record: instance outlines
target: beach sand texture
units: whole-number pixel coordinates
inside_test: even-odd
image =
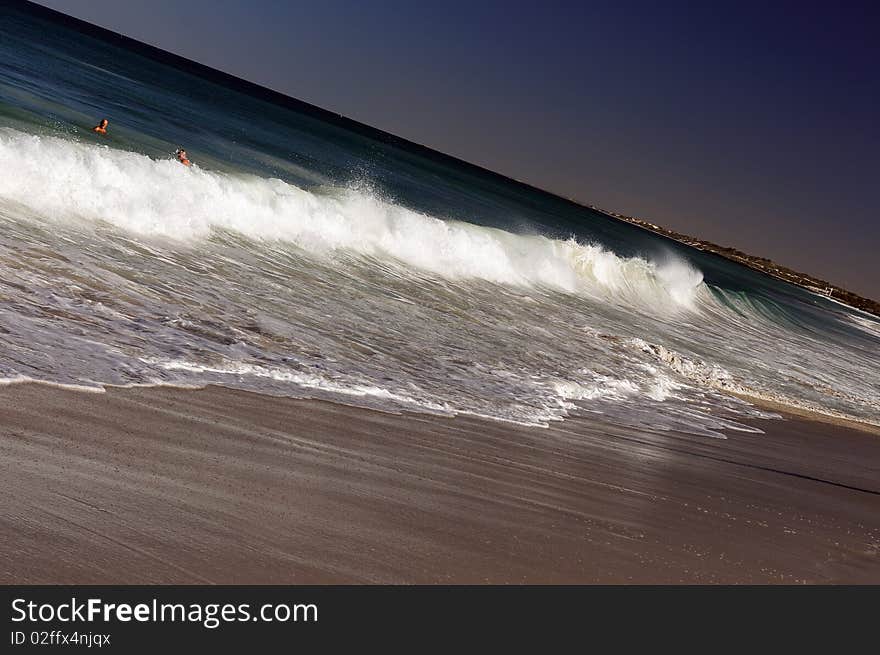
[[[544,430],[473,419],[389,414],[324,402],[286,399],[224,389],[111,389],[101,395],[28,384],[2,388],[0,528],[0,583],[880,583],[880,438],[867,432],[792,417],[758,423],[767,434],[732,433],[727,441],[680,434],[627,430],[587,418],[573,418]]]

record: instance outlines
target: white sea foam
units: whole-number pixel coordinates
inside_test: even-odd
[[[827,330],[821,321],[804,326],[785,317],[798,311],[749,292],[708,289],[699,271],[673,255],[653,260],[621,257],[595,244],[520,234],[427,216],[360,189],[304,189],[278,180],[214,172],[80,142],[0,128],[0,325],[4,347],[0,355],[0,385],[43,380],[70,388],[100,391],[106,386],[199,386],[212,383],[292,396],[310,395],[374,407],[481,416],[529,425],[546,425],[578,411],[596,412],[608,421],[658,430],[683,430],[714,437],[726,429],[757,431],[740,421],[769,415],[722,392],[766,398],[872,422],[880,409],[875,320],[857,317],[842,330]]]
[[[141,235],[154,235],[183,241],[204,238],[216,229],[232,230],[255,239],[288,241],[314,254],[340,250],[397,261],[417,270],[451,279],[478,279],[500,284],[544,286],[571,293],[598,295],[661,310],[690,307],[703,287],[701,274],[687,263],[671,257],[658,264],[639,258],[622,258],[598,246],[536,235],[525,235],[454,221],[444,221],[394,204],[360,190],[346,189],[305,190],[279,180],[186,168],[171,160],[154,160],[143,155],[52,137],[30,135],[7,128],[0,130],[0,197],[18,202],[39,215],[57,220],[104,221]]]
[[[388,400],[400,405],[414,405],[439,413],[449,414],[453,412],[448,405],[429,401],[423,397],[418,399],[408,395],[399,394],[371,384],[352,381],[341,382],[316,374],[296,372],[275,368],[237,362],[228,362],[220,366],[214,366],[185,361],[166,361],[144,358],[145,363],[156,365],[165,370],[216,375],[221,377],[234,376],[265,378],[278,382],[293,384],[301,387],[343,396],[368,397],[384,400]]]
[[[651,355],[677,373],[703,387],[721,390],[758,401],[762,400],[836,418],[853,419],[851,415],[811,402],[780,393],[773,393],[763,389],[755,388],[736,380],[730,373],[720,366],[684,356],[661,345],[651,344],[639,338],[632,338],[627,342],[642,351]],[[823,391],[830,396],[873,407],[880,414],[880,402],[861,396],[851,396],[831,388]],[[880,426],[880,418],[861,417],[857,420],[870,425]],[[765,413],[768,417],[779,416],[772,413]]]
[[[28,384],[36,384],[65,390],[92,393],[104,393],[106,388],[102,385],[68,384],[49,381],[23,375],[15,375],[13,376],[0,378],[0,386],[14,386]]]

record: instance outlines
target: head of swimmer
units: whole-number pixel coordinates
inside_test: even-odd
[[[100,120],[98,125],[93,128],[93,131],[98,133],[102,133],[102,134],[106,133],[109,122],[106,118]]]
[[[176,153],[177,159],[182,163],[188,166],[191,165],[187,155],[186,150],[182,148],[177,148]]]

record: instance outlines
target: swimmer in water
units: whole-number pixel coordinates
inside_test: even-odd
[[[100,121],[98,125],[93,128],[93,131],[100,134],[106,134],[109,121],[105,118]]]
[[[185,150],[181,148],[178,148],[175,153],[179,162],[186,166],[192,165],[188,158]]]

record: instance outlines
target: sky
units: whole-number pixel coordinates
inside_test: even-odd
[[[156,0],[129,3],[114,0],[40,0],[49,7],[586,204],[649,220],[672,229],[763,256],[880,300],[880,124],[880,39],[875,38],[880,12],[868,3],[749,3],[457,1],[435,2],[292,2],[281,0]]]

